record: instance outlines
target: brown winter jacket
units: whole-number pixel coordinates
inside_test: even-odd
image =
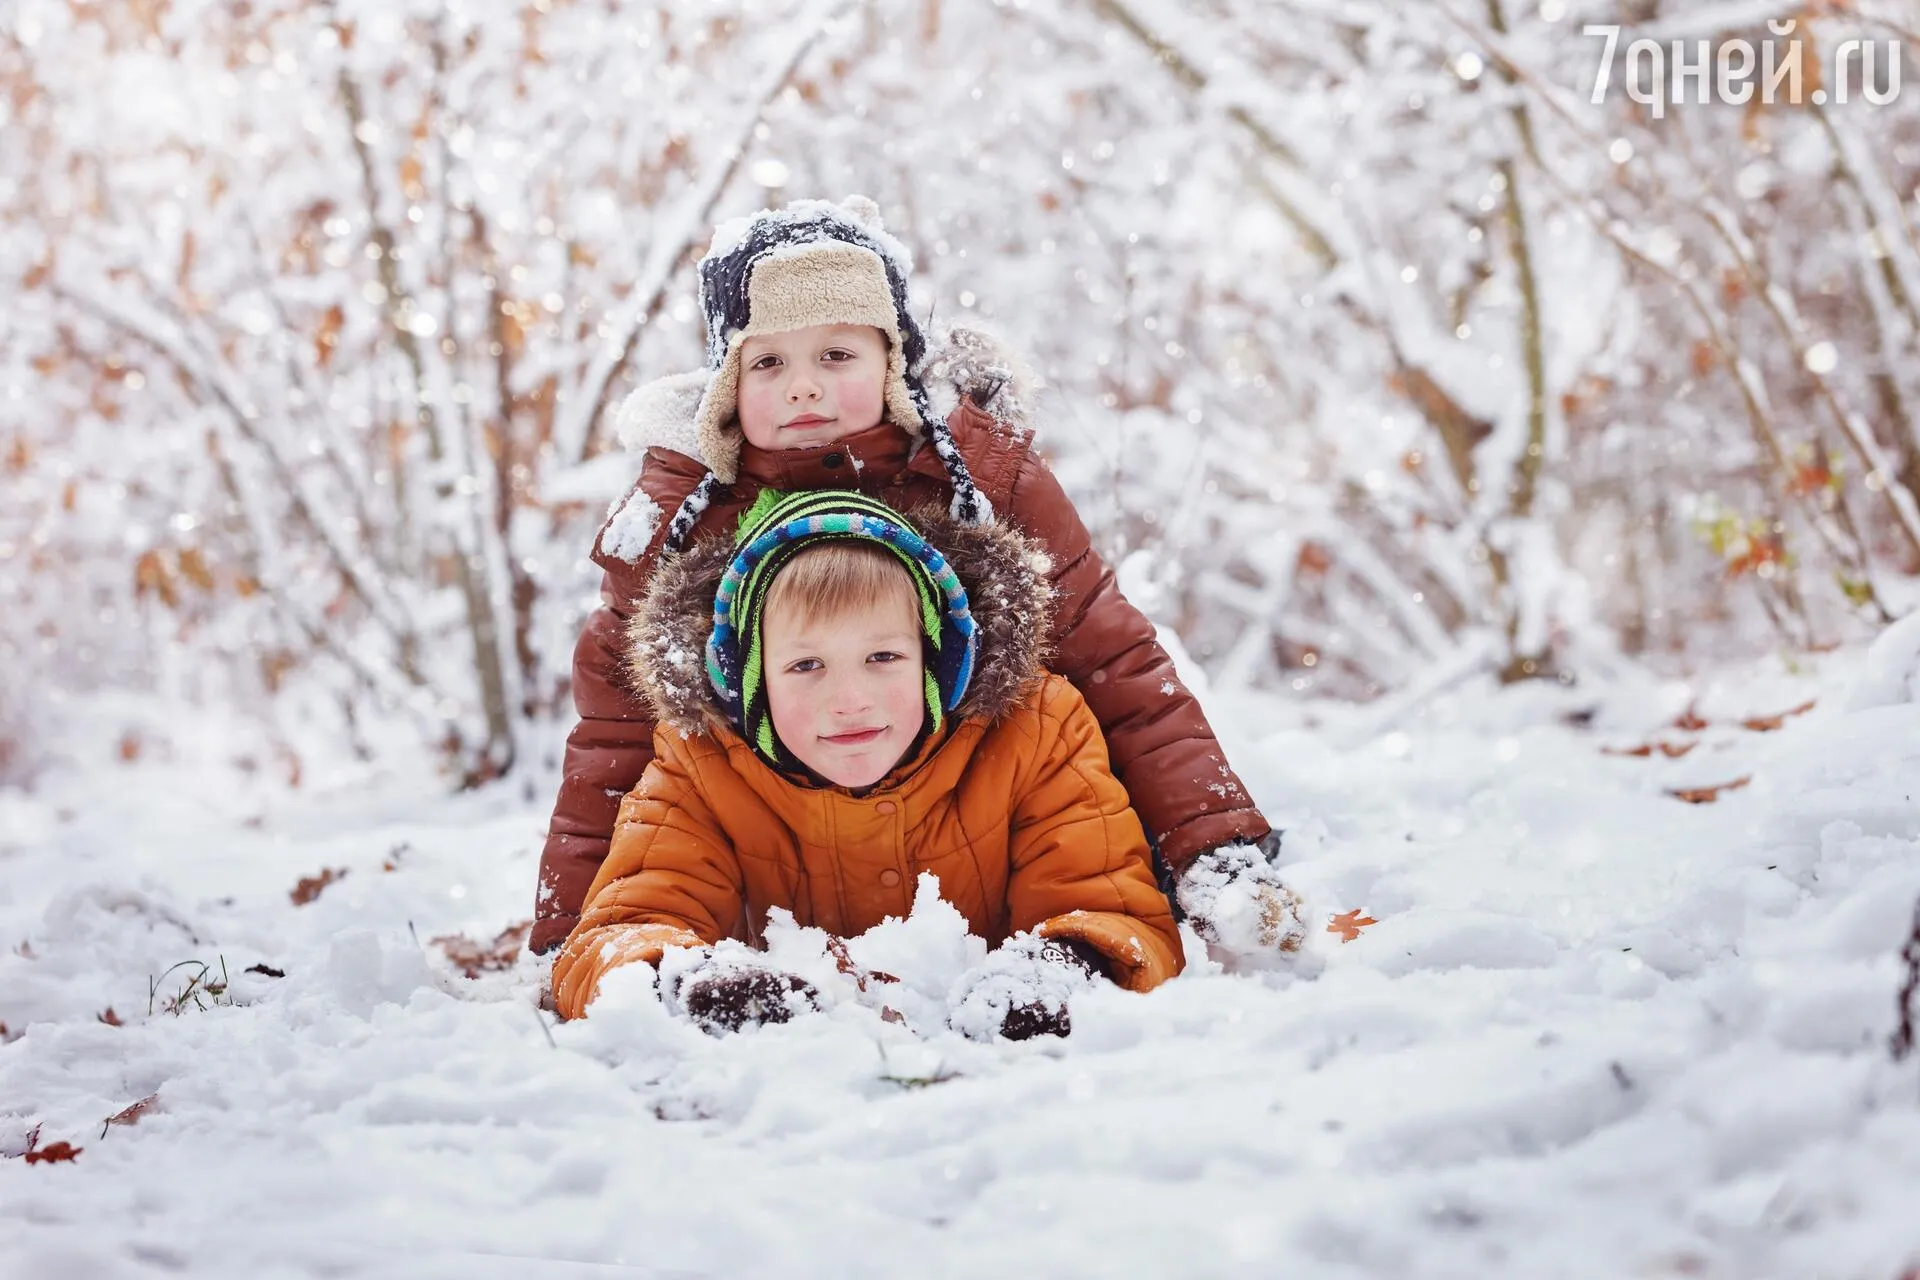
[[[1026,541],[1000,526],[962,527],[934,510],[911,517],[966,584],[982,634],[976,675],[948,730],[865,794],[795,782],[772,769],[716,716],[704,694],[701,655],[711,622],[713,592],[732,553],[729,540],[711,538],[660,571],[631,628],[633,678],[660,716],[653,762],[621,806],[610,850],[589,891],[585,913],[553,964],[554,1005],[565,1018],[582,1016],[605,972],[622,964],[656,961],[667,947],[709,945],[729,935],[758,945],[770,907],[790,909],[799,924],[850,937],[910,911],[920,873],[934,874],[943,896],[991,946],[1022,930],[1081,941],[1099,953],[1110,976],[1126,989],[1146,991],[1178,973],[1184,960],[1167,901],[1155,882],[1143,828],[1111,770],[1099,724],[1071,683],[1041,669],[1050,591],[1035,570]]]
[[[1039,545],[1050,556],[1056,597],[1049,666],[1078,688],[1104,733],[1114,769],[1166,861],[1177,872],[1199,853],[1235,840],[1258,841],[1270,830],[1229,765],[1197,702],[1181,681],[1148,620],[1123,597],[1067,495],[1037,453],[1023,416],[1023,388],[1005,382],[1005,369],[1019,363],[1003,354],[999,360],[947,362],[952,386],[938,389],[958,402],[948,418],[954,439],[996,515]],[[576,646],[572,687],[580,721],[568,738],[562,782],[541,861],[531,948],[543,954],[568,936],[604,858],[623,798],[639,781],[654,753],[653,719],[622,673],[623,630],[660,561],[667,523],[707,470],[685,451],[649,446],[639,480],[596,539],[594,559],[605,571],[601,605],[589,619]],[[951,498],[951,486],[934,450],[888,423],[826,446],[772,453],[743,445],[738,481],[720,489],[693,534],[732,536],[738,517],[763,488],[857,487],[902,511]],[[641,434],[692,446],[690,426],[670,423]],[[689,424],[698,394],[681,401]]]

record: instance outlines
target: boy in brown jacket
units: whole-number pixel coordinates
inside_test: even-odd
[[[696,948],[702,958],[663,975],[664,1000],[711,1031],[781,1020],[819,1000],[810,984],[750,960],[718,960],[710,949],[725,936],[759,944],[770,909],[790,911],[798,924],[849,937],[909,912],[920,875],[930,873],[973,933],[999,948],[951,994],[952,1024],[974,1035],[1067,1033],[1066,996],[1097,977],[1143,992],[1181,971],[1181,945],[1138,818],[1110,770],[1099,726],[1073,685],[1040,665],[1050,615],[1043,556],[1004,525],[964,525],[936,507],[910,521],[856,491],[767,494],[744,519],[738,540],[707,539],[658,573],[631,626],[631,673],[658,719],[654,761],[626,799],[582,917],[553,966],[555,1004],[564,1017],[583,1016],[609,969],[659,961],[670,947]]]
[[[540,865],[531,948],[544,954],[569,935],[606,854],[617,810],[653,758],[653,718],[623,677],[622,632],[652,577],[702,534],[732,535],[734,522],[764,491],[851,487],[904,511],[937,502],[965,525],[996,516],[1047,553],[1055,596],[1049,664],[1081,693],[1104,733],[1113,764],[1167,869],[1176,902],[1208,941],[1241,956],[1293,950],[1302,936],[1298,905],[1271,865],[1278,841],[1244,790],[1146,618],[1125,600],[1064,492],[1033,448],[1019,363],[982,334],[956,330],[935,354],[906,307],[908,255],[882,228],[873,202],[854,196],[840,206],[807,200],[722,227],[700,268],[708,338],[707,368],[640,387],[618,413],[622,443],[645,452],[641,474],[595,540],[594,560],[605,570],[602,599],[575,648],[573,692],[581,718],[568,740],[563,780]]]

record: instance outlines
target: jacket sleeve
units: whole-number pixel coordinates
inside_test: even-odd
[[[544,954],[564,940],[576,924],[590,884],[608,853],[609,840],[622,799],[640,780],[653,757],[654,722],[648,706],[626,684],[623,669],[628,602],[618,601],[610,575],[602,589],[602,604],[590,615],[573,652],[572,691],[579,720],[567,738],[562,777],[540,863],[530,950]]]
[[[639,785],[622,803],[606,859],[592,883],[580,921],[553,964],[552,984],[555,1006],[564,1018],[583,1016],[605,972],[628,963],[654,963],[668,947],[710,945],[721,939],[738,915],[745,895],[739,864],[718,820],[695,787],[690,757],[670,744],[650,763]]]
[[[1067,677],[1082,693],[1106,737],[1114,769],[1167,862],[1178,872],[1198,853],[1237,840],[1256,842],[1271,830],[1227,761],[1197,700],[1180,680],[1166,651],[1158,644],[1152,624],[1120,592],[1111,569],[1094,548],[1076,509],[1043,460],[1029,450],[1015,479],[1009,510],[1011,521],[1044,545],[1053,561],[1051,580],[1055,590],[1052,669]]]
[[[1156,883],[1144,834],[1123,787],[1112,774],[1100,728],[1082,697],[1066,682],[1054,680],[1042,686],[1039,739],[1032,769],[1019,785],[1012,816],[1012,864],[1008,893],[1011,929],[1082,941],[1101,953],[1116,983],[1131,990],[1148,990],[1180,972],[1185,959],[1166,898]]]
[[[655,464],[667,455],[650,450],[640,475],[616,510],[624,512],[643,499],[654,507],[654,526],[643,551],[631,560],[606,548],[606,539],[615,522],[612,514],[595,539],[593,559],[604,570],[600,606],[590,615],[575,647],[571,689],[579,719],[567,739],[562,778],[540,863],[530,950],[542,955],[561,943],[576,925],[587,891],[608,852],[608,842],[622,798],[639,782],[652,759],[655,722],[648,705],[628,685],[624,669],[627,623],[658,565],[668,526],[658,512],[675,509],[695,481]]]

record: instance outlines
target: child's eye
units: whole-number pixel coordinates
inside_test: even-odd
[[[890,663],[902,660],[904,655],[891,651],[879,651],[870,655],[868,661],[879,663]]]
[[[763,370],[777,367],[781,361],[778,356],[769,353],[758,356],[748,367],[755,370]]]
[[[807,658],[788,663],[785,669],[788,673],[803,674],[822,669],[822,665],[818,659]]]
[[[843,349],[831,349],[823,354],[822,359],[828,362],[844,362],[856,358],[856,353]]]

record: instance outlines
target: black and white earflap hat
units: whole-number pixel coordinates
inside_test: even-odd
[[[909,251],[884,230],[876,204],[857,194],[838,204],[806,199],[721,225],[699,267],[710,377],[696,411],[695,430],[709,473],[674,515],[666,543],[671,548],[681,548],[716,486],[736,480],[742,436],[736,420],[741,346],[748,337],[825,324],[869,325],[885,332],[890,344],[884,399],[886,419],[934,446],[954,486],[953,515],[972,524],[991,519],[990,504],[978,491],[942,417],[933,409],[918,373],[926,357],[927,340],[908,310],[906,281],[912,266]]]

